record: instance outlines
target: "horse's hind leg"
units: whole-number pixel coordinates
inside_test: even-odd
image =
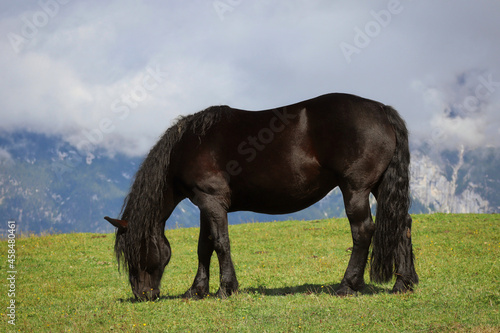
[[[391,292],[394,293],[402,293],[408,291],[412,291],[414,285],[418,284],[419,280],[418,276],[415,270],[414,261],[414,257],[412,249],[411,231],[412,221],[411,216],[407,213],[406,220],[406,227],[403,232],[402,239],[398,246],[398,255],[395,264],[395,268],[396,282]]]
[[[346,211],[350,224],[353,242],[353,247],[349,263],[337,294],[343,296],[351,294],[364,288],[364,271],[366,266],[370,244],[375,229],[375,225],[372,219],[369,203],[369,191],[354,192],[350,190],[342,189]]]

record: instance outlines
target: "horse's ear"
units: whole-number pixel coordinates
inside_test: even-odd
[[[103,218],[113,225],[113,226],[118,228],[119,229],[126,229],[128,225],[128,222],[124,220],[120,220],[111,218],[107,216]]]

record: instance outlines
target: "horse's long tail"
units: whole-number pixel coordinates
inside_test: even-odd
[[[412,284],[418,283],[418,278],[414,268],[411,241],[411,218],[408,212],[410,205],[409,182],[409,175],[410,157],[408,139],[408,132],[405,123],[396,110],[389,106],[384,106],[387,117],[394,130],[396,138],[396,147],[391,161],[384,174],[378,187],[377,196],[376,228],[373,239],[373,245],[370,270],[370,279],[375,282],[387,282],[391,280],[394,273],[401,276],[407,287],[411,288]]]

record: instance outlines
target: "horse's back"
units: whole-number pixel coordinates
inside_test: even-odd
[[[304,208],[319,200],[338,185],[362,188],[373,186],[388,165],[394,149],[394,134],[384,114],[383,104],[352,95],[340,94],[329,94],[283,107],[261,111],[248,111],[228,108],[222,118],[202,135],[187,135],[181,144],[182,153],[178,169],[186,192],[193,188],[227,197],[229,210],[250,210],[268,213],[286,213]]]

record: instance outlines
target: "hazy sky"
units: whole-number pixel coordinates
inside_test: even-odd
[[[4,131],[26,130],[59,135],[72,144],[84,150],[99,147],[132,155],[142,155],[179,115],[193,113],[211,105],[226,104],[239,108],[255,110],[285,105],[330,92],[348,92],[384,102],[397,108],[406,120],[411,131],[413,142],[430,141],[435,146],[444,147],[463,144],[471,147],[500,144],[500,1],[422,0],[381,1],[287,0],[279,1],[259,0],[123,1],[34,0],[30,1],[3,1],[0,6],[0,129]]]

